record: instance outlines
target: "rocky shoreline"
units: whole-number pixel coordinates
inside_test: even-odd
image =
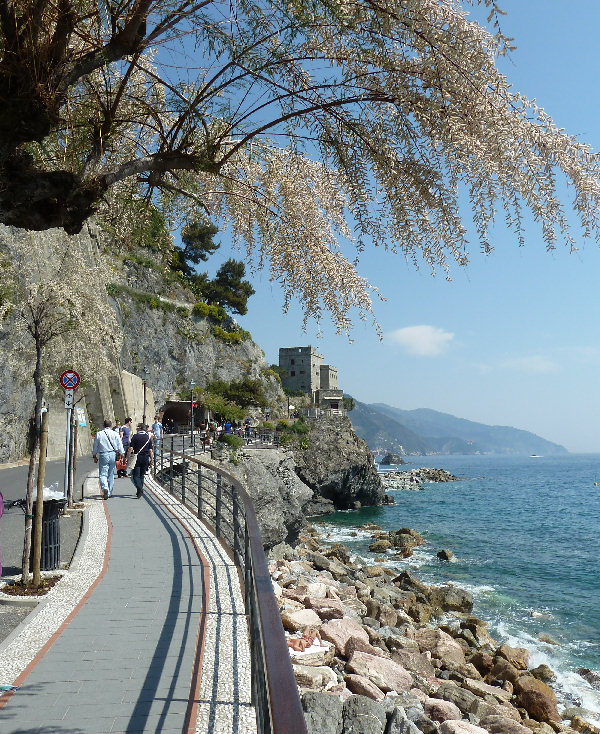
[[[380,473],[380,477],[385,490],[420,490],[424,489],[423,484],[426,483],[459,481],[461,479],[442,469],[428,468],[417,468],[419,469],[389,471]]]
[[[487,623],[472,615],[473,601],[470,593],[451,584],[429,587],[411,574],[354,559],[342,544],[325,545],[315,529],[309,527],[301,533],[294,547],[282,543],[271,550],[269,568],[285,631],[290,638],[297,637],[308,627],[319,632],[322,639],[303,652],[289,650],[310,734],[542,734],[554,732],[600,734],[600,730],[586,720],[587,712],[573,707],[559,712],[556,695],[551,686],[556,674],[545,665],[530,670],[528,650],[498,644],[487,632]],[[419,543],[419,534],[406,528],[384,534],[376,525],[367,526],[375,542],[397,540],[396,548]]]

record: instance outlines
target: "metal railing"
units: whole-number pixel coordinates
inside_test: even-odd
[[[286,640],[274,593],[252,500],[237,479],[225,471],[215,468],[193,455],[199,437],[169,437],[154,461],[154,477],[161,485],[206,524],[228,552],[239,570],[244,589],[245,608],[249,627],[252,680],[252,702],[255,706],[258,734],[306,734],[307,730]]]

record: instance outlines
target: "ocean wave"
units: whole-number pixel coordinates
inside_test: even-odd
[[[596,720],[600,720],[600,691],[595,689],[575,671],[573,653],[582,646],[580,641],[565,644],[553,645],[538,639],[533,634],[521,629],[513,629],[506,620],[499,620],[494,626],[502,642],[514,647],[526,648],[530,653],[529,668],[533,669],[543,664],[551,668],[558,677],[552,686],[557,696],[558,703],[566,708],[574,706],[581,707],[595,716]]]

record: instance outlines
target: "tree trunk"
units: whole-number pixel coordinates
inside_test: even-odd
[[[34,522],[33,561],[32,567],[33,573],[33,585],[35,588],[39,587],[41,579],[40,569],[41,561],[42,527],[43,505],[43,491],[45,475],[46,457],[46,451],[48,436],[48,413],[47,411],[42,414],[37,483],[37,492]]]
[[[29,567],[31,547],[32,521],[34,474],[39,445],[41,424],[42,390],[42,344],[36,333],[35,337],[36,345],[36,364],[34,372],[34,380],[36,395],[36,400],[34,412],[34,435],[29,464],[27,483],[25,515],[25,529],[22,562],[22,583],[26,586],[29,582]]]

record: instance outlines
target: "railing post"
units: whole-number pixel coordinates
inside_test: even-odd
[[[181,503],[185,506],[186,490],[186,484],[187,464],[185,454],[182,459],[182,472],[181,495]]]
[[[236,487],[232,485],[232,505],[233,523],[234,557],[236,564],[240,565],[240,560],[239,556],[241,552],[239,538],[240,527],[239,516],[239,508],[238,491]]]
[[[202,468],[199,464],[198,468],[197,481],[197,512],[198,518],[202,518]]]
[[[169,491],[172,496],[173,494],[173,478],[174,480],[173,473],[173,450],[171,450],[170,459],[169,481]]]
[[[221,536],[221,525],[222,503],[222,475],[219,473],[217,473],[216,488],[216,509],[215,524],[216,536],[217,538]]]

